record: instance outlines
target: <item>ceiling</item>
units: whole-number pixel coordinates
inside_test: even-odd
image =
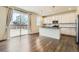
[[[42,16],[46,16],[55,14],[65,12],[69,11],[76,10],[76,7],[74,6],[17,6],[17,7],[25,10],[28,11],[36,13]]]

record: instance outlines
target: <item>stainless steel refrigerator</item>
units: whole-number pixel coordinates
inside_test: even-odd
[[[77,16],[76,25],[76,35],[77,33],[76,37],[77,35],[76,42],[77,43],[79,44],[79,15]]]

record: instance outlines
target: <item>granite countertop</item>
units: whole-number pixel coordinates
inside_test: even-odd
[[[48,27],[46,26],[42,26],[42,28],[48,28],[59,29],[59,26]]]

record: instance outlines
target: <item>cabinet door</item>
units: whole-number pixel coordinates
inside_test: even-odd
[[[60,23],[75,23],[76,14],[74,13],[66,13],[68,14],[64,14],[60,15],[62,16],[62,22]]]
[[[76,35],[75,28],[61,28],[61,34],[72,35],[76,36],[74,35]]]

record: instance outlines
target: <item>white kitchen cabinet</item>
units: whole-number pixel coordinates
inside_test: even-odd
[[[59,41],[60,37],[60,29],[58,28],[50,27],[52,28],[47,28],[43,27],[45,28],[41,27],[39,30],[39,35],[42,36],[49,37],[54,39],[58,39]]]
[[[47,21],[50,17],[50,20],[54,21],[52,20],[58,20],[59,24],[59,26],[62,27],[61,30],[61,35],[63,33],[64,34],[72,35],[76,35],[75,26],[76,26],[75,22],[76,24],[75,19],[76,21],[76,13],[74,12],[68,12],[70,13],[65,13],[57,15],[54,15],[49,17],[49,16],[45,18],[45,21],[49,22]],[[68,28],[68,27],[72,27],[73,28]],[[64,23],[62,24],[59,23]],[[70,23],[72,24],[69,24]],[[67,28],[64,28],[65,27]],[[72,34],[70,34],[70,33],[71,33]]]

